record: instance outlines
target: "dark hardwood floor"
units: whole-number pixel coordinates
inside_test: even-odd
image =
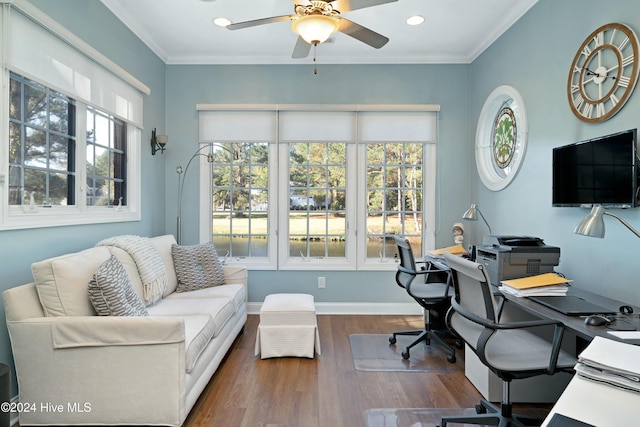
[[[452,373],[402,372],[368,372],[355,370],[349,340],[349,334],[386,334],[394,331],[421,327],[421,316],[388,316],[318,315],[322,355],[313,359],[299,358],[279,358],[263,360],[253,355],[258,321],[258,315],[250,315],[243,334],[239,337],[187,418],[184,427],[206,426],[271,427],[354,427],[365,426],[363,411],[374,408],[456,408],[473,407],[482,397],[464,375],[464,358],[461,352]],[[445,352],[435,345],[427,352],[435,364],[447,364]]]

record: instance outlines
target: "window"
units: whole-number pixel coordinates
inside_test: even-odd
[[[316,110],[308,106],[281,111],[260,107],[258,111],[241,109],[217,111],[216,106],[200,106],[200,143],[212,145],[215,156],[211,170],[201,160],[201,182],[212,182],[201,201],[201,240],[213,240],[219,254],[229,254],[230,262],[238,261],[255,269],[326,269],[343,270],[395,268],[394,258],[397,251],[392,236],[400,233],[407,237],[418,255],[434,246],[435,198],[435,159],[437,106],[407,107],[407,111],[381,111],[378,105],[370,111],[353,111],[342,105],[333,110],[325,105]]]
[[[392,235],[403,235],[409,240],[415,257],[422,257],[422,228],[424,183],[423,178],[423,145],[415,143],[376,143],[366,145],[367,167],[366,165],[367,184],[366,192],[367,198],[366,230],[367,258],[378,257],[382,259],[395,256],[397,249]]]
[[[269,256],[268,191],[268,168],[269,164],[268,143],[234,143],[212,147],[214,163],[212,174],[212,241],[218,253],[247,258],[265,257]]]
[[[0,230],[136,220],[140,220],[140,149],[142,121],[143,94],[150,94],[148,88],[63,27],[27,3],[13,2],[0,9],[0,18],[8,30],[0,32],[0,45],[5,46],[1,73],[0,102],[9,108],[0,108],[0,133],[10,137],[0,140]]]
[[[289,148],[289,193],[288,235],[289,257],[314,258],[318,259],[334,257],[345,258],[347,235],[345,212],[346,194],[346,143],[290,143]]]

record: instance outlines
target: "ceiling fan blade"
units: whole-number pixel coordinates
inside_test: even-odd
[[[235,30],[240,29],[262,25],[272,23],[278,22],[289,21],[293,20],[296,16],[287,15],[277,16],[248,21],[241,22],[237,23],[233,23],[225,27],[230,30]]]
[[[354,10],[380,5],[388,3],[396,2],[398,0],[334,0],[333,6],[342,13],[348,12]]]
[[[383,47],[389,40],[388,38],[376,32],[365,27],[343,18],[339,20],[338,32],[339,31],[377,49]]]
[[[292,58],[295,59],[306,58],[309,54],[311,46],[310,44],[306,42],[303,38],[299,36],[297,40],[292,54]]]

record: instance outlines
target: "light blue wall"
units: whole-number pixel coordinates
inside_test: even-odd
[[[175,165],[186,162],[198,145],[196,103],[424,103],[441,105],[438,159],[438,226],[436,244],[440,246],[451,244],[451,226],[472,201],[477,202],[497,234],[533,234],[562,249],[560,268],[580,286],[640,305],[640,294],[636,284],[635,249],[640,242],[619,224],[607,217],[607,237],[603,240],[575,236],[570,231],[587,212],[577,208],[551,208],[551,148],[590,137],[639,126],[640,95],[634,94],[621,112],[604,124],[590,125],[575,119],[567,104],[566,87],[569,66],[578,46],[591,31],[607,22],[624,22],[640,31],[640,4],[635,0],[614,0],[606,4],[593,0],[542,0],[472,65],[320,65],[318,75],[313,75],[311,63],[292,66],[166,66],[97,0],[33,0],[36,5],[150,87],[153,93],[145,98],[142,169],[142,222],[0,232],[0,291],[30,281],[31,262],[91,246],[104,237],[125,233],[152,235],[175,232],[177,180]],[[521,170],[508,188],[496,193],[484,189],[476,174],[473,150],[478,115],[488,94],[502,83],[515,86],[524,97],[529,117],[529,145]],[[250,272],[250,301],[261,301],[269,292],[296,291],[313,293],[320,302],[406,301],[405,297],[394,287],[392,273],[318,272],[255,272]],[[190,169],[184,200],[184,243],[197,242],[197,171]],[[152,127],[171,136],[167,154],[151,157],[148,142]],[[4,320],[0,322],[0,362],[13,365]],[[466,223],[465,243],[478,242],[485,231],[483,223]],[[629,222],[640,227],[640,209],[618,212]],[[327,289],[320,291],[315,287],[315,276],[327,276]]]
[[[151,157],[149,145],[150,131],[156,125],[160,130],[164,128],[165,80],[165,64],[138,39],[97,0],[37,0],[32,3],[104,54],[142,82],[151,88],[151,95],[144,97],[144,129],[142,135],[143,144],[141,164],[142,176],[142,220],[138,222],[67,227],[58,227],[11,231],[0,231],[0,291],[32,281],[30,266],[33,262],[66,253],[81,250],[92,246],[103,238],[117,234],[159,235],[165,232],[165,203],[164,190],[165,168],[162,156]],[[0,362],[13,366],[9,340],[5,323],[4,306],[0,304]],[[12,381],[12,396],[17,392],[14,375]]]
[[[175,232],[176,205],[177,181],[175,165],[186,163],[198,146],[198,119],[195,107],[199,103],[226,104],[258,103],[304,104],[440,104],[438,154],[438,223],[437,246],[453,245],[451,227],[468,207],[470,198],[470,171],[468,99],[469,65],[320,65],[317,76],[313,74],[313,66],[310,60],[302,65],[288,66],[267,65],[245,66],[168,65],[167,70],[167,130],[170,136],[171,146],[166,155],[167,161],[174,164],[167,167],[167,207],[166,214],[167,232]],[[250,271],[249,276],[249,301],[262,301],[265,295],[275,292],[305,292],[314,294],[316,302],[370,302],[408,301],[407,296],[396,287],[392,272],[325,272]],[[183,244],[197,243],[198,173],[191,165],[183,199]],[[327,276],[327,289],[317,289],[317,276]]]
[[[606,234],[604,239],[589,238],[572,234],[573,228],[590,211],[579,208],[555,208],[551,206],[551,178],[552,148],[593,137],[640,126],[640,88],[636,90],[622,110],[607,122],[590,125],[577,119],[570,110],[566,92],[569,69],[577,50],[587,36],[601,25],[612,22],[626,23],[640,35],[640,3],[636,0],[618,0],[607,2],[606,7],[598,0],[542,0],[472,64],[470,71],[470,129],[473,137],[468,139],[468,152],[472,151],[479,114],[484,102],[492,90],[503,84],[513,85],[523,96],[528,114],[529,131],[527,152],[520,171],[510,185],[502,191],[492,192],[484,187],[475,172],[472,189],[474,197],[496,234],[522,234],[543,237],[547,243],[561,248],[561,260],[558,270],[575,280],[573,285],[640,306],[640,287],[637,251],[640,247],[640,241],[613,218],[605,218]],[[640,208],[614,211],[640,230]],[[473,232],[478,239],[486,230],[483,224],[477,223]]]

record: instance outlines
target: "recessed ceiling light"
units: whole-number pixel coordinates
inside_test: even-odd
[[[226,27],[231,24],[231,21],[228,19],[223,17],[220,17],[213,19],[213,23],[218,26],[222,27]]]
[[[419,15],[416,15],[409,17],[406,22],[409,25],[419,25],[423,23],[425,19],[424,18],[424,17]]]

